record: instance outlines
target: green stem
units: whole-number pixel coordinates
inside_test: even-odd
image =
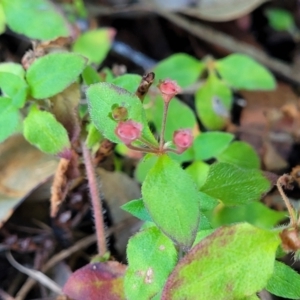
[[[82,140],[81,144],[83,156],[85,164],[86,172],[91,199],[94,216],[96,233],[97,239],[97,243],[99,256],[103,256],[107,251],[106,238],[104,221],[103,217],[103,213],[100,195],[100,191],[99,191],[94,168],[90,152]]]
[[[161,151],[163,151],[164,142],[164,138],[166,123],[167,115],[169,104],[169,102],[164,102],[164,109],[163,114],[162,127],[161,129],[159,149]]]

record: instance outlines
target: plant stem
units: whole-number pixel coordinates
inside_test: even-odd
[[[281,178],[280,176],[277,182],[277,187],[280,194],[283,200],[284,201],[290,216],[291,222],[291,224],[294,228],[297,224],[294,208],[293,210],[293,208],[289,201],[289,200],[283,190],[281,180],[282,180],[282,176]]]
[[[86,146],[84,141],[81,141],[82,152],[85,164],[86,172],[91,199],[93,212],[94,213],[95,227],[97,239],[98,253],[102,257],[107,251],[106,239],[102,207],[100,195],[96,179],[96,176],[90,152]]]
[[[169,104],[169,102],[165,102],[164,100],[164,109],[163,114],[162,127],[161,129],[159,149],[161,152],[163,149],[164,142],[164,138],[166,123],[167,115]]]

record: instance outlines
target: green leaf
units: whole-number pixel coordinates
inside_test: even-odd
[[[144,199],[139,199],[135,200],[132,200],[125,204],[121,206],[121,208],[139,219],[143,221],[148,221],[152,222],[152,220],[149,214],[144,205],[143,200]]]
[[[269,280],[267,284],[266,289],[271,293],[277,296],[289,299],[300,299],[300,275],[290,267],[278,261],[275,261],[274,272],[272,276]]]
[[[241,54],[232,54],[217,61],[216,66],[217,70],[223,79],[231,86],[237,89],[258,90],[273,90],[276,86],[276,82],[274,76],[264,67],[251,58],[245,55]]]
[[[2,72],[0,72],[0,87],[4,93],[4,94],[8,96],[12,99],[12,103],[15,107],[19,108],[23,107],[26,100],[28,91],[28,87],[24,79],[12,73]]]
[[[155,67],[153,71],[157,79],[162,80],[169,78],[177,81],[178,85],[184,88],[196,82],[200,76],[204,69],[204,64],[200,61],[189,55],[183,53],[179,53],[171,56],[163,60]]]
[[[276,248],[278,247],[280,240],[277,233],[271,232],[256,228],[246,223],[227,227],[220,228],[203,240],[197,245],[179,262],[170,276],[164,288],[162,296],[162,300],[170,299],[174,300],[189,299],[196,299],[200,300],[215,299],[221,300],[230,299],[244,299],[263,289],[273,271]]]
[[[183,128],[190,128],[192,129],[197,126],[196,117],[192,109],[178,99],[174,98],[170,101],[168,112],[165,133],[165,141],[172,141],[174,131]],[[151,120],[153,121],[156,128],[157,132],[160,132],[162,123],[164,102],[160,96],[156,97],[154,105],[151,108]]]
[[[100,142],[102,136],[100,132],[98,130],[94,125],[93,123],[89,123],[87,127],[88,134],[86,140],[86,144],[89,149],[92,149],[96,144]]]
[[[70,144],[67,131],[55,118],[51,113],[44,111],[40,111],[34,106],[33,106],[24,121],[24,136],[26,140],[37,147],[42,151],[46,153],[53,154],[58,154],[66,149],[70,148]]]
[[[206,180],[209,170],[209,165],[201,161],[195,161],[191,164],[185,169],[188,174],[193,178],[196,183],[198,188],[199,188],[203,185]]]
[[[134,174],[135,179],[139,182],[142,183],[145,179],[149,171],[156,163],[158,158],[156,155],[148,154],[142,159],[141,159],[135,169]]]
[[[270,26],[274,29],[280,31],[290,31],[295,30],[296,26],[292,13],[286,10],[282,9],[273,8],[267,10],[266,13]]]
[[[5,14],[3,10],[3,8],[0,2],[0,34],[4,33],[6,28],[6,19]]]
[[[229,117],[229,110],[231,109],[232,101],[232,93],[228,86],[214,75],[211,74],[208,78],[204,85],[196,92],[195,98],[196,110],[199,117],[201,121],[205,127],[211,130],[218,130],[223,128],[226,124]]]
[[[4,97],[0,97],[0,142],[2,142],[16,131],[20,118],[19,112],[17,108],[12,105],[12,100],[9,98]]]
[[[132,93],[135,93],[140,83],[142,78],[140,75],[134,74],[126,74],[119,76],[111,81],[113,82],[112,83],[119,87],[120,87]]]
[[[24,70],[22,65],[16,63],[10,62],[2,62],[4,63],[0,63],[0,72],[4,72],[11,73],[18,76],[22,78],[24,78],[25,74],[25,70]]]
[[[99,74],[97,72],[92,66],[88,65],[89,66],[86,66],[82,73],[82,77],[86,85],[90,85],[102,81],[100,78]]]
[[[234,165],[226,163],[216,163],[211,166],[205,184],[202,186],[201,191],[217,199],[219,199],[226,205],[235,205],[244,204],[258,200],[264,192],[265,193],[270,187],[270,182],[262,175],[260,171],[253,169],[242,169]]]
[[[145,206],[156,225],[169,237],[183,248],[188,249],[193,243],[198,228],[199,220],[199,204],[200,196],[193,181],[187,173],[175,162],[166,155],[162,155],[158,160],[154,167],[149,172],[142,186],[142,194]]]
[[[82,56],[72,53],[63,52],[59,53],[55,53],[49,54],[38,59],[31,65],[27,71],[26,78],[31,90],[31,94],[34,98],[39,99],[44,99],[56,95],[62,91],[74,82],[75,82],[85,67],[86,61]]]
[[[195,152],[195,159],[198,160],[207,160],[211,158],[215,157],[227,148],[230,142],[234,139],[234,135],[230,134],[231,133],[219,132],[204,132],[197,136],[195,140],[194,141],[193,145]]]
[[[229,207],[224,206],[216,209],[213,219],[213,224],[215,228],[228,224],[232,224],[240,222],[247,222],[251,224],[261,228],[270,229],[286,218],[286,212],[282,212],[272,210],[260,202],[254,202],[245,205]]]
[[[44,0],[25,1],[21,0],[1,0],[8,25],[12,30],[18,33],[23,34],[33,39],[48,40],[63,36],[69,36],[71,33],[68,25],[66,21],[59,11],[50,1]]]
[[[260,161],[259,157],[253,148],[248,144],[244,142],[238,141],[236,141],[231,144],[221,153],[217,156],[217,160],[221,162],[231,163],[236,165],[242,168],[250,168],[248,169],[254,168],[259,169],[260,167]]]
[[[109,51],[115,34],[115,30],[111,28],[107,28],[103,29],[90,30],[80,35],[73,45],[72,50],[75,52],[87,57],[90,63],[94,63],[99,64],[104,60],[107,55]]]
[[[149,128],[142,103],[136,95],[129,92],[110,83],[101,82],[90,86],[87,90],[87,97],[91,119],[98,130],[103,133],[104,136],[113,142],[120,143],[119,139],[114,132],[117,125],[117,122],[110,117],[112,111],[112,107],[116,105],[125,107],[128,112],[128,119],[131,119],[142,124],[143,126],[142,134],[144,138],[154,143],[157,143]]]
[[[151,227],[133,236],[129,241],[127,248],[127,255],[129,266],[126,272],[124,282],[124,287],[127,300],[128,299],[150,299],[161,291],[167,279],[177,262],[177,252],[171,240],[164,235],[155,227]]]

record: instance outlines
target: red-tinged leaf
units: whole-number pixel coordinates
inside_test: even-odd
[[[69,297],[73,299],[80,300],[96,300],[100,299],[105,300],[118,300],[125,299],[123,292],[123,277],[125,270],[126,266],[114,261],[109,261],[105,263],[92,263],[85,266],[73,273],[66,283],[63,289],[63,293]]]
[[[231,299],[246,299],[265,287],[273,271],[276,250],[280,242],[277,232],[263,230],[246,223],[241,223],[233,226],[220,228],[196,245],[178,264],[169,278],[164,288],[161,300],[169,300],[194,299],[201,300],[216,299],[220,300]]]

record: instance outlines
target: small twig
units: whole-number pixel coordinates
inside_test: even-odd
[[[63,250],[52,257],[41,269],[42,272],[45,273],[50,269],[54,267],[56,264],[65,259],[71,256],[72,254],[77,252],[83,249],[88,247],[92,244],[96,242],[97,240],[96,234],[94,234],[80,240],[75,244],[69,248],[64,250]],[[25,298],[28,293],[36,283],[36,280],[32,279],[33,278],[28,278],[17,294],[16,296],[16,300],[21,300],[25,299]],[[119,224],[108,229],[107,232],[108,235],[124,227],[128,221],[133,219],[135,218],[131,218],[123,221],[119,223]]]
[[[25,267],[20,264],[15,260],[10,252],[6,252],[6,256],[11,265],[21,272],[29,276],[48,288],[57,294],[62,294],[62,291],[60,286],[58,285],[51,279],[41,272],[37,270],[33,270]]]
[[[288,198],[284,192],[282,186],[285,185],[283,181],[285,175],[281,176],[280,176],[277,181],[277,187],[280,194],[283,200],[284,201],[287,208],[288,212],[290,216],[290,222],[292,227],[296,227],[297,226],[297,222],[294,209],[293,208]]]
[[[84,141],[82,141],[81,144],[86,171],[91,198],[93,213],[94,211],[95,226],[97,238],[98,254],[102,257],[107,251],[106,238],[105,231],[103,214],[102,205],[95,172],[90,152],[86,145]]]

